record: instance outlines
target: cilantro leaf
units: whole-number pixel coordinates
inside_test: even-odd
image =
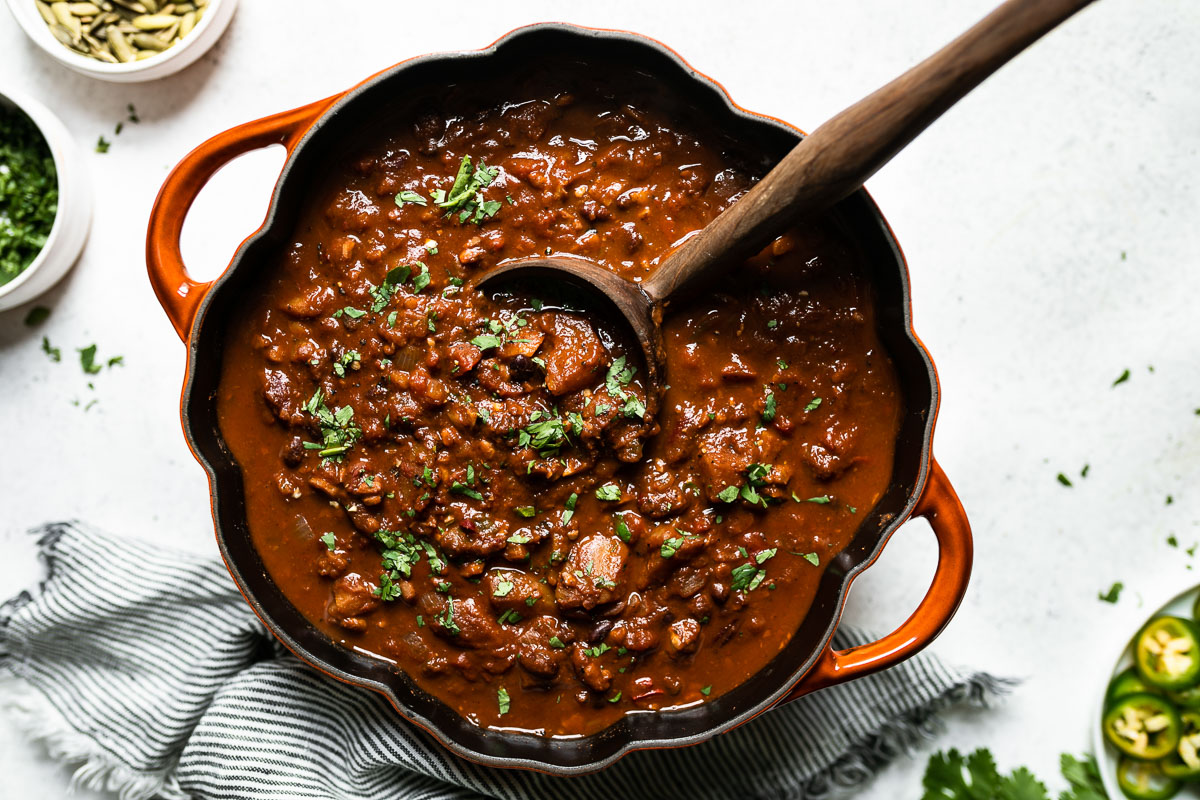
[[[619,501],[621,498],[621,490],[616,484],[610,483],[602,486],[596,489],[595,494],[597,498],[603,501]]]
[[[1124,588],[1124,584],[1118,581],[1113,583],[1107,592],[1098,593],[1099,600],[1112,604],[1116,604],[1118,602],[1120,595]]]
[[[94,362],[97,350],[97,345],[93,344],[85,348],[78,349],[82,368],[86,374],[96,374],[100,372],[103,366]]]
[[[398,193],[395,197],[396,206],[402,206],[407,203],[418,205],[424,207],[428,205],[427,200],[417,192],[409,190],[405,190]]]
[[[978,749],[965,757],[955,749],[945,753],[937,753],[930,757],[922,783],[925,790],[921,800],[1050,800],[1045,786],[1026,768],[1019,768],[1007,776],[1001,775],[990,752],[985,749]]]

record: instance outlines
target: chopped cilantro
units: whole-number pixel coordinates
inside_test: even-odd
[[[514,587],[514,583],[504,579],[497,581],[492,597],[502,598],[508,596]]]
[[[1118,378],[1113,381],[1112,386],[1114,387],[1123,383],[1130,379],[1131,374],[1129,369],[1125,369]]]
[[[1107,592],[1098,593],[1098,597],[1101,601],[1113,604],[1117,603],[1124,586],[1123,582],[1114,582]]]
[[[108,153],[111,145],[111,142],[102,135],[99,137],[95,146],[95,152],[102,154]]]
[[[325,545],[329,551],[334,551],[336,548],[336,536],[331,532],[327,532],[321,536],[320,539]]]
[[[497,693],[499,714],[504,715],[508,713],[511,707],[511,699],[508,693],[504,687],[498,687]]]
[[[763,411],[761,416],[764,423],[770,423],[775,419],[777,411],[776,397],[773,391],[768,387],[768,391],[766,397]]]
[[[43,306],[34,306],[27,314],[24,320],[24,324],[29,327],[35,327],[45,321],[50,315],[50,309]]]
[[[535,506],[519,506],[515,508],[516,513],[522,517],[527,518],[532,518],[536,516],[537,510]]]
[[[811,412],[815,410],[821,406],[822,402],[822,398],[818,397],[815,397],[806,405],[805,410],[807,412]]]
[[[552,636],[549,640],[550,646],[556,649],[562,649],[566,646],[561,640],[558,636]]]
[[[684,542],[684,538],[682,537],[673,537],[669,538],[663,542],[660,548],[660,554],[664,559],[674,557]]]
[[[1064,474],[1061,472],[1056,475],[1057,481],[1062,485],[1066,487],[1072,487],[1073,485],[1070,479]]]
[[[407,203],[417,205],[422,207],[427,206],[427,200],[421,195],[416,192],[409,190],[403,190],[395,196],[395,201],[398,206],[402,206]]]
[[[631,540],[631,532],[627,524],[623,519],[617,518],[615,521],[614,526],[616,533],[621,540],[627,543]]]
[[[490,168],[483,164],[473,168],[470,156],[464,156],[454,181],[449,191],[438,189],[432,195],[437,206],[446,210],[448,216],[457,212],[460,222],[470,221],[477,224],[495,215],[501,207],[501,203],[484,199],[481,191],[492,183],[499,174],[498,168]]]
[[[565,509],[561,517],[561,524],[565,525],[568,524],[573,516],[577,501],[578,495],[573,492],[568,498],[565,504]]]
[[[621,490],[616,484],[610,483],[602,486],[596,489],[595,494],[597,498],[603,501],[619,501],[621,498]]]
[[[820,562],[819,555],[814,552],[810,553],[802,554],[801,558],[802,557],[814,566],[819,566]]]
[[[42,350],[53,362],[61,362],[61,349],[57,347],[51,346],[49,339],[45,335],[42,338]]]

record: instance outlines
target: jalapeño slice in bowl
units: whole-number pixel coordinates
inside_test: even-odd
[[[1172,690],[1188,688],[1200,683],[1200,632],[1192,621],[1180,617],[1162,616],[1151,620],[1137,636],[1134,652],[1138,673],[1144,681],[1157,688]]]
[[[1193,709],[1200,710],[1200,685],[1178,690],[1167,691],[1166,695],[1178,708],[1191,710]]]
[[[1163,758],[1159,763],[1163,772],[1167,777],[1181,781],[1200,781],[1200,712],[1186,711],[1181,714],[1181,735],[1175,751]]]
[[[1109,709],[1120,699],[1129,695],[1145,693],[1157,694],[1158,690],[1143,680],[1133,666],[1111,679],[1107,690],[1105,700],[1105,710]]]
[[[1151,761],[1160,759],[1175,751],[1180,740],[1182,724],[1178,713],[1168,701],[1156,695],[1143,693],[1129,695],[1117,700],[1104,716],[1103,731],[1109,742],[1123,754],[1136,760]]]
[[[1117,769],[1118,785],[1124,795],[1132,800],[1167,800],[1175,796],[1180,790],[1179,782],[1165,774],[1158,764],[1139,761],[1122,757]]]

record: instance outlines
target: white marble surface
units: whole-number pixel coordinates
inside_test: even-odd
[[[1095,687],[1119,637],[1147,613],[1152,599],[1200,579],[1186,553],[1165,543],[1173,532],[1185,548],[1200,538],[1200,324],[1195,307],[1200,288],[1200,6],[1189,0],[1102,0],[1011,64],[952,111],[868,184],[907,252],[911,267],[916,328],[938,362],[944,395],[935,451],[961,494],[976,528],[977,564],[969,596],[936,648],[944,658],[1027,679],[1003,708],[954,716],[939,745],[991,746],[1002,765],[1028,764],[1055,786],[1057,753],[1085,748]],[[339,3],[299,0],[290,3],[244,2],[225,38],[204,60],[174,78],[142,86],[106,85],[69,73],[34,50],[5,12],[0,12],[0,80],[39,95],[90,148],[101,133],[114,141],[108,155],[88,154],[99,196],[94,232],[77,270],[46,299],[55,313],[40,330],[24,328],[24,309],[0,315],[0,413],[5,457],[0,462],[0,597],[33,582],[38,570],[26,529],[44,521],[78,516],[107,528],[200,552],[214,552],[205,481],[184,444],[176,413],[184,353],[149,289],[141,253],[148,209],[167,170],[193,145],[230,126],[333,93],[396,61],[428,51],[479,47],[522,23],[552,19],[641,31],[666,41],[748,106],[810,128],[944,43],[984,13],[993,0],[671,2]],[[197,275],[214,275],[260,219],[281,154],[250,156],[217,177],[196,206],[185,233],[185,254]],[[905,527],[851,594],[846,618],[881,629],[898,622],[916,603],[933,569],[935,549],[923,522]],[[0,720],[0,795],[51,797],[64,793],[70,775]],[[917,796],[924,752],[901,760],[859,794],[870,799]],[[101,356],[124,355],[125,365],[96,376],[90,391],[74,350],[96,342]],[[1099,603],[1096,594],[1117,579],[1129,587],[1117,606]],[[64,363],[50,363],[38,348],[43,333],[64,350]],[[134,102],[143,121],[111,136],[128,102]],[[1075,477],[1073,489],[1055,482],[1059,470]],[[1128,367],[1133,377],[1114,389],[1111,382]]]

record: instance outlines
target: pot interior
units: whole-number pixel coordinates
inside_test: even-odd
[[[232,574],[258,613],[278,637],[299,656],[338,677],[380,691],[408,717],[433,732],[456,753],[496,766],[532,766],[562,774],[595,770],[634,748],[693,744],[748,719],[776,701],[809,668],[832,635],[849,581],[877,555],[891,532],[906,518],[924,482],[937,398],[937,385],[932,363],[911,330],[906,266],[888,227],[865,191],[858,191],[831,212],[832,221],[854,242],[875,290],[878,332],[899,375],[904,407],[890,486],[873,511],[865,516],[851,544],[828,565],[808,615],[788,646],[752,679],[710,703],[679,711],[631,713],[605,730],[589,737],[552,739],[482,730],[415,686],[409,678],[385,662],[339,646],[308,622],[273,583],[255,550],[247,524],[241,472],[218,429],[216,398],[225,338],[239,295],[253,287],[257,271],[275,260],[308,197],[305,190],[350,140],[393,119],[410,117],[422,96],[435,96],[448,86],[478,82],[478,76],[526,69],[531,55],[536,53],[540,68],[588,75],[612,63],[646,72],[661,84],[663,107],[721,133],[737,151],[758,154],[757,170],[764,172],[795,144],[800,134],[787,125],[734,108],[723,91],[657,43],[632,35],[548,25],[518,30],[485,51],[424,57],[397,66],[347,93],[308,133],[285,165],[264,227],[245,242],[203,303],[190,343],[190,367],[185,389],[184,422],[188,438],[210,476],[218,540]]]

